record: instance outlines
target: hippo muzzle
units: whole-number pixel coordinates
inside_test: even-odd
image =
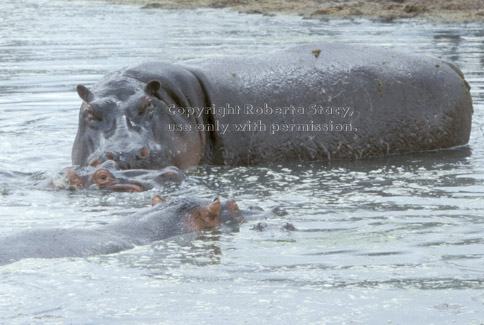
[[[178,182],[183,179],[183,175],[177,167],[171,166],[158,170],[145,170],[139,169],[125,170],[121,170],[114,161],[110,160],[96,167],[77,167],[66,168],[61,176],[67,184],[74,186],[80,189],[95,187],[103,190],[123,192],[140,192],[148,190],[167,182]]]

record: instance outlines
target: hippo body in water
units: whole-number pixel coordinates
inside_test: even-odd
[[[174,64],[155,62],[145,63],[115,71],[107,75],[90,90],[79,84],[78,92],[83,101],[80,111],[79,126],[72,152],[73,164],[95,166],[107,160],[115,160],[122,169],[148,168],[155,169],[173,165],[183,169],[200,164],[249,165],[271,162],[308,161],[338,159],[353,159],[453,147],[468,143],[473,109],[469,88],[461,71],[451,63],[427,56],[402,53],[374,47],[337,44],[302,45],[285,50],[244,57],[221,57],[210,59],[192,60]]]
[[[80,257],[115,253],[132,248],[136,245],[145,245],[155,241],[192,232],[215,227],[227,223],[239,223],[244,220],[235,201],[229,200],[222,202],[217,198],[212,202],[190,199],[182,199],[171,202],[164,202],[156,195],[152,200],[155,206],[134,215],[111,224],[84,228],[58,228],[38,229],[23,231],[16,234],[0,238],[0,264],[8,264],[26,258],[47,258]]]
[[[121,170],[114,161],[110,160],[102,164],[95,167],[89,166],[84,167],[76,166],[67,168],[57,175],[49,182],[49,186],[60,188],[73,186],[78,189],[82,189],[94,187],[104,190],[123,192],[140,192],[148,190],[161,185],[167,182],[180,182],[183,178],[183,174],[177,167],[171,166],[166,167],[160,170],[146,170],[142,169],[136,170]]]

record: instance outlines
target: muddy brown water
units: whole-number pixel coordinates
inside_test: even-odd
[[[175,198],[187,196],[235,198],[243,208],[255,204],[266,209],[281,205],[290,214],[266,220],[268,226],[265,232],[250,230],[256,221],[242,225],[239,232],[215,231],[162,241],[117,254],[87,258],[51,259],[28,259],[0,267],[0,324],[126,323],[149,324],[238,324],[242,323],[313,324],[359,323],[364,324],[480,324],[484,318],[484,132],[484,29],[482,24],[443,24],[414,21],[388,24],[365,21],[319,21],[290,16],[245,15],[223,10],[142,10],[135,6],[109,6],[96,2],[29,0],[5,0],[0,3],[0,234],[7,234],[27,228],[70,226],[78,227],[111,222],[147,206],[153,193]],[[77,127],[77,116],[80,103],[74,88],[79,82],[89,86],[110,70],[148,60],[174,61],[195,58],[254,53],[315,41],[371,44],[446,58],[461,67],[471,87],[475,111],[470,145],[460,149],[349,162],[291,164],[234,168],[206,166],[192,169],[183,184],[166,186],[144,193],[107,193],[96,190],[48,190],[40,185],[52,174],[70,164],[70,152]],[[283,222],[291,222],[298,231],[280,231]]]

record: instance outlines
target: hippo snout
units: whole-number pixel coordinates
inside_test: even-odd
[[[68,184],[81,189],[93,186],[104,190],[130,192],[139,192],[151,189],[167,182],[180,182],[183,178],[183,174],[176,166],[169,166],[159,170],[133,169],[120,169],[117,163],[112,160],[108,160],[103,163],[95,167],[83,167],[77,166],[66,168],[63,172],[63,176],[66,180]]]

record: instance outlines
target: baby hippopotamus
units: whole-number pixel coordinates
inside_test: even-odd
[[[140,192],[148,190],[167,182],[180,182],[183,178],[183,173],[176,167],[172,166],[166,167],[160,170],[121,170],[115,161],[108,161],[100,165],[93,167],[84,167],[76,166],[64,169],[60,174],[54,177],[49,186],[53,187],[74,186],[80,189],[88,188],[92,186],[105,190],[124,192]]]
[[[159,196],[155,196],[152,201],[153,207],[144,210],[131,216],[107,225],[92,226],[85,228],[53,228],[28,230],[0,238],[0,265],[14,262],[26,258],[48,258],[81,257],[115,253],[132,248],[137,245],[146,245],[152,242],[187,233],[216,227],[228,222],[239,223],[244,220],[235,201],[229,200],[222,202],[217,198],[211,202],[193,199],[181,199],[170,202],[164,202]]]

